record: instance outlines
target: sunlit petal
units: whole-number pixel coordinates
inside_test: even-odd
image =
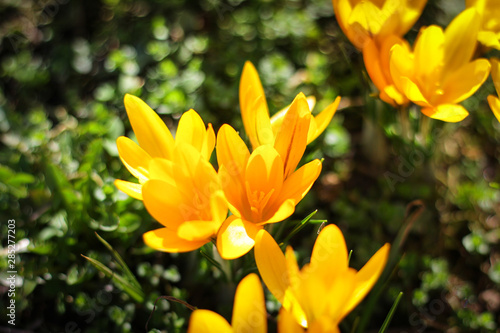
[[[289,278],[287,269],[285,256],[276,242],[268,232],[264,230],[262,230],[257,233],[255,240],[255,247],[254,252],[257,266],[260,274],[269,291],[275,296],[278,301],[283,302],[286,290],[289,286]]]
[[[277,136],[274,146],[282,158],[285,167],[284,175],[286,179],[289,175],[294,171],[303,155],[307,144],[307,138],[311,116],[307,101],[304,95],[301,92],[294,100],[285,116],[283,123]]]
[[[462,120],[467,117],[469,113],[463,106],[456,104],[443,104],[433,108],[422,108],[421,112],[427,116],[431,118],[440,120],[448,122],[458,122]]]
[[[348,253],[346,244],[342,233],[336,225],[331,224],[323,228],[316,240],[312,253],[311,260],[311,272],[326,280],[327,279],[333,280],[340,274],[342,274],[348,267]],[[335,270],[331,269],[335,266]]]
[[[131,124],[140,146],[152,157],[158,157],[169,158],[174,144],[174,140],[169,130],[159,116],[145,103],[139,98],[129,94],[126,94],[124,100],[126,110]]]
[[[254,224],[232,215],[224,222],[219,230],[217,237],[217,248],[222,258],[229,260],[241,257],[242,256],[252,249],[255,243],[255,239],[257,232],[262,228]]]
[[[238,176],[243,177],[250,154],[245,144],[236,131],[230,125],[224,124],[219,130],[217,137],[216,152],[219,166],[224,166],[228,174],[232,176]]]
[[[497,97],[493,95],[489,95],[487,98],[489,105],[493,113],[498,121],[500,122],[500,99]]]
[[[209,310],[198,309],[194,311],[191,315],[189,323],[188,333],[233,333],[233,330],[230,324],[220,315],[216,313]]]
[[[445,36],[444,47],[444,63],[447,71],[453,71],[458,69],[470,61],[475,51],[480,24],[480,18],[475,9],[471,8],[465,10],[452,20],[444,32]]]
[[[121,160],[124,165],[134,177],[138,178],[141,183],[146,182],[149,178],[148,166],[151,159],[151,156],[138,145],[130,139],[122,136],[117,139],[117,146],[119,154]]]
[[[190,241],[180,238],[175,231],[171,230],[167,228],[160,228],[143,234],[143,238],[145,243],[150,247],[160,251],[168,252],[172,253],[183,252],[187,252],[192,251],[199,248],[208,242],[209,240],[194,241]]]
[[[315,126],[310,126],[309,130],[308,135],[307,143],[309,143],[316,139],[327,127],[331,121],[339,105],[341,98],[339,95],[332,104],[329,105],[322,111],[311,120],[311,124],[315,122]]]
[[[443,88],[444,93],[441,99],[446,103],[458,103],[466,99],[476,92],[483,83],[484,83],[488,76],[490,71],[490,63],[485,59],[478,59],[469,63],[468,63],[450,74],[443,83]]]
[[[267,333],[267,315],[265,305],[264,293],[262,287],[259,277],[255,274],[250,274],[241,280],[236,290],[233,308],[232,322],[233,332],[242,332]]]
[[[355,308],[372,288],[377,281],[385,267],[388,257],[390,248],[390,244],[386,244],[378,250],[356,275],[356,287],[353,292],[352,296],[347,304],[344,304],[342,318]]]
[[[114,181],[114,185],[120,190],[130,196],[138,200],[143,200],[142,191],[142,185],[140,184],[130,182],[117,179]]]

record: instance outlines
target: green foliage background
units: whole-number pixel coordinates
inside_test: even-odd
[[[238,104],[238,81],[244,62],[249,59],[258,67],[272,113],[287,105],[299,91],[317,97],[316,113],[340,95],[344,97],[340,109],[325,133],[308,148],[307,159],[325,157],[322,175],[290,221],[284,222],[283,238],[307,215],[318,208],[316,218],[340,225],[352,254],[351,265],[358,269],[385,242],[393,243],[402,229],[406,237],[395,245],[394,269],[386,274],[389,280],[378,289],[381,297],[366,301],[342,323],[343,333],[358,325],[358,331],[377,331],[400,290],[405,293],[388,332],[500,332],[500,280],[499,159],[500,127],[486,104],[486,96],[494,91],[491,80],[464,104],[472,114],[459,125],[431,121],[430,135],[418,141],[422,120],[417,109],[409,110],[410,138],[405,138],[397,112],[370,95],[371,89],[360,55],[345,38],[336,23],[330,0],[213,0],[127,1],[11,0],[0,3],[0,225],[1,235],[0,280],[0,330],[9,332],[6,304],[8,300],[7,221],[15,218],[17,247],[16,328],[29,332],[141,332],[144,328],[158,296],[174,296],[200,308],[212,309],[230,318],[235,286],[242,277],[255,270],[252,253],[219,269],[213,265],[213,248],[205,246],[203,253],[165,254],[144,247],[141,234],[158,226],[140,203],[115,190],[113,179],[130,179],[117,154],[115,139],[121,135],[133,136],[122,102],[125,92],[139,96],[159,113],[173,131],[181,114],[192,107],[217,130],[225,122],[243,131]],[[191,310],[178,303],[159,300],[147,328],[165,332],[185,331]],[[462,1],[429,1],[424,13],[407,37],[413,41],[421,25],[446,24],[464,7]],[[319,225],[310,223],[290,240],[302,264],[308,261]],[[127,276],[116,256],[95,236],[96,231],[119,254],[135,276],[143,294],[132,296],[115,276]],[[80,255],[100,261],[117,275],[107,276]],[[267,310],[275,316],[279,305],[271,299]],[[374,313],[368,320],[363,313]]]

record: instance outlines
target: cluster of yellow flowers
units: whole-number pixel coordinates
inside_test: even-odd
[[[244,127],[251,145],[251,151],[233,127],[225,123],[216,134],[210,124],[206,125],[194,109],[183,113],[174,136],[155,112],[138,97],[125,95],[125,107],[139,145],[127,137],[118,137],[117,146],[122,162],[139,183],[117,180],[115,186],[132,197],[143,201],[147,210],[163,227],[146,233],[143,237],[146,244],[155,249],[171,253],[193,251],[210,242],[214,243],[221,257],[226,260],[239,258],[254,248],[256,265],[264,283],[282,305],[278,320],[278,331],[283,332],[339,332],[338,323],[366,296],[384,270],[390,247],[384,244],[359,272],[348,267],[348,253],[342,233],[335,225],[327,225],[319,235],[313,249],[310,263],[299,269],[293,250],[290,246],[284,254],[265,226],[283,221],[292,215],[321,172],[322,164],[316,159],[298,167],[308,144],[325,130],[336,111],[340,101],[340,96],[315,117],[310,113],[316,99],[299,93],[290,105],[271,117],[258,73],[251,62],[244,65],[239,90],[240,106]],[[380,98],[395,107],[407,105],[412,102],[422,107],[422,113],[429,117],[450,122],[462,121],[469,113],[459,103],[474,94],[488,77],[491,68],[497,91],[500,95],[500,60],[475,59],[478,41],[485,47],[500,48],[500,5],[489,0],[467,1],[467,9],[457,16],[445,30],[435,25],[422,28],[413,48],[402,38],[419,17],[427,0],[332,0],[339,25],[354,45],[362,51],[367,72],[380,93]],[[235,297],[232,324],[216,313],[206,310],[195,310],[190,320],[189,332],[231,332],[238,331],[267,332],[267,324],[264,293],[258,276],[250,273],[238,286]],[[491,107],[500,122],[500,99],[492,95],[487,98]],[[215,148],[218,170],[209,162]]]
[[[477,55],[490,48],[500,49],[500,2],[493,0],[466,0],[466,9],[453,19],[445,30],[435,25],[421,28],[412,49],[403,37],[415,23],[426,4],[426,0],[374,0],[370,1],[348,0],[332,0],[338,22],[348,38],[362,52],[367,72],[379,92],[379,98],[395,107],[408,105],[411,101],[420,106],[423,114],[429,117],[449,122],[457,122],[463,120],[469,113],[460,103],[475,93],[488,77],[491,66],[498,67],[498,59],[476,59]],[[496,117],[500,119],[500,104],[497,97],[489,96],[488,101]],[[492,75],[498,92],[500,85],[498,69],[493,68]],[[483,48],[478,47],[478,41]]]
[[[143,201],[147,210],[163,227],[143,234],[145,243],[155,249],[167,252],[185,252],[194,250],[213,240],[222,259],[237,259],[255,247],[255,258],[259,272],[268,288],[283,305],[280,321],[280,332],[302,331],[307,328],[314,332],[336,331],[339,321],[360,302],[372,287],[382,272],[388,256],[389,245],[382,247],[359,273],[348,267],[347,249],[341,231],[332,224],[322,230],[314,247],[311,261],[300,272],[292,249],[288,248],[285,256],[274,239],[264,228],[266,224],[281,222],[293,214],[295,207],[304,197],[320,174],[322,163],[317,159],[298,167],[307,145],[324,131],[334,115],[340,102],[340,96],[315,117],[310,113],[315,101],[300,92],[289,106],[270,117],[263,89],[257,71],[249,61],[244,67],[240,84],[240,105],[244,126],[252,147],[251,152],[236,130],[228,124],[222,125],[216,136],[211,125],[206,126],[200,116],[193,110],[186,111],[181,117],[174,137],[158,115],[143,100],[131,95],[125,95],[125,107],[139,145],[127,137],[118,137],[117,144],[120,158],[130,173],[138,179],[138,183],[119,180],[114,181],[117,187],[132,197]],[[242,329],[265,333],[267,325],[262,286],[255,274],[250,274],[240,284],[236,294],[232,327],[218,314],[205,310],[196,310],[192,315],[189,331],[194,332],[229,332]],[[218,171],[209,161],[215,147],[217,157]],[[332,295],[318,301],[316,295]]]

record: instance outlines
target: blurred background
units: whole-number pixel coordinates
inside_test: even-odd
[[[500,332],[500,257],[499,182],[500,126],[487,106],[486,96],[495,92],[490,78],[476,94],[463,103],[471,115],[458,125],[431,120],[429,135],[418,141],[422,118],[417,108],[409,111],[410,130],[403,135],[396,110],[377,99],[364,69],[361,55],[338,29],[330,0],[145,0],[141,1],[111,0],[4,0],[0,2],[0,305],[0,332],[184,332],[191,312],[184,305],[159,298],[155,312],[152,306],[159,296],[173,296],[199,308],[210,309],[230,318],[235,287],[241,278],[255,269],[252,254],[226,264],[233,274],[225,277],[215,264],[212,247],[180,255],[156,252],[143,245],[142,233],[159,227],[140,202],[120,193],[113,185],[114,178],[132,179],[118,157],[115,141],[120,134],[134,138],[123,104],[124,93],[134,94],[148,103],[174,132],[180,115],[192,107],[217,130],[225,122],[243,132],[238,101],[239,79],[245,60],[252,61],[259,72],[272,114],[289,104],[299,91],[317,98],[316,113],[341,94],[342,104],[326,132],[308,147],[305,160],[324,158],[322,174],[307,197],[298,205],[296,213],[284,224],[283,235],[317,208],[315,218],[339,225],[352,252],[351,266],[359,269],[384,242],[391,242],[396,250],[382,282],[362,304],[341,323],[342,332],[377,332],[399,292],[404,294],[388,332]],[[429,0],[423,15],[406,37],[413,41],[421,25],[445,25],[465,7],[462,1]],[[16,262],[16,327],[8,325],[8,223],[15,218]],[[290,240],[302,265],[308,261],[320,223],[310,223]],[[274,319],[280,305],[268,294],[268,311]],[[134,275],[137,280],[132,289],[117,278]],[[83,255],[96,260],[109,270],[95,268]],[[277,323],[270,319],[270,333]]]

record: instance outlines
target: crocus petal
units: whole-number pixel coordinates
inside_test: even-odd
[[[167,127],[158,115],[145,103],[137,97],[127,94],[126,93],[124,100],[126,110],[131,124],[140,146],[152,157],[157,157],[170,158],[171,150],[174,145],[174,140],[170,132]]]
[[[316,274],[327,282],[327,280],[334,280],[339,275],[343,274],[348,269],[348,253],[346,244],[342,233],[336,225],[330,224],[322,229],[315,242],[311,257],[311,262],[310,267],[312,274]]]
[[[226,219],[228,212],[228,205],[226,199],[222,190],[217,190],[210,195],[210,208],[212,220],[219,222],[219,226]]]
[[[243,177],[247,162],[250,154],[245,144],[236,131],[230,125],[224,124],[219,130],[217,137],[216,153],[219,166],[224,166],[229,175]]]
[[[401,86],[401,90],[409,100],[421,106],[427,107],[430,106],[430,102],[428,100],[423,94],[420,88],[417,84],[406,77],[401,77],[400,80]]]
[[[267,196],[274,192],[279,193],[283,183],[283,173],[284,167],[282,159],[276,150],[271,146],[265,145],[257,148],[251,155],[248,161],[245,173],[245,178],[248,195],[248,199],[251,205],[257,208],[264,207],[267,202],[265,202]]]
[[[172,229],[177,229],[180,224],[184,221],[197,219],[198,212],[192,205],[192,198],[186,197],[179,192],[178,188],[162,180],[150,180],[143,185],[142,192],[145,206],[149,213],[159,222]]]
[[[493,113],[499,122],[500,122],[500,99],[497,97],[493,95],[489,95],[487,98],[488,102]]]
[[[499,95],[500,97],[500,60],[497,58],[492,58],[490,59],[491,67],[491,76],[496,89],[497,95]]]
[[[150,179],[162,180],[172,185],[175,185],[175,178],[173,162],[169,160],[162,158],[153,158],[149,164],[149,175]]]
[[[264,91],[257,72],[252,63],[247,61],[244,66],[240,81],[239,92],[240,106],[243,123],[247,134],[254,150],[260,145],[258,139],[255,114],[252,108],[257,100],[261,98],[263,107],[267,112],[269,118],[269,113],[265,99]]]
[[[444,103],[458,103],[466,99],[476,92],[488,77],[490,69],[490,63],[485,59],[479,59],[466,64],[449,75],[443,83],[442,89],[444,92],[440,99]]]
[[[151,157],[147,152],[134,142],[130,139],[126,137],[120,136],[116,141],[119,154],[121,161],[133,176],[139,179],[140,182],[142,183],[148,180],[149,178],[148,166],[151,159]]]
[[[443,46],[445,42],[445,36],[442,28],[434,25],[425,28],[421,29],[420,33],[415,43],[414,50],[415,67],[420,78],[422,78],[422,82],[438,82],[444,57]]]
[[[365,67],[370,78],[379,91],[389,84],[382,70],[381,56],[378,48],[374,39],[368,39],[365,44],[362,54]]]
[[[152,231],[146,232],[143,236],[144,241],[148,246],[157,250],[171,253],[186,252],[192,251],[199,248],[211,240],[190,241],[180,238],[175,231],[165,228],[161,228]]]
[[[287,112],[290,107],[290,105],[287,106],[276,113],[271,117],[271,123],[273,132],[275,136],[277,135],[282,125],[285,116]],[[310,110],[312,111],[316,103],[316,98],[313,96],[307,96],[306,99]]]
[[[271,124],[269,116],[269,112],[267,106],[264,96],[260,96],[255,102],[252,107],[252,109],[255,114],[255,122],[256,130],[258,141],[259,146],[262,145],[268,144],[272,145],[274,142],[274,135]]]
[[[409,99],[415,102],[410,96],[417,98],[419,102],[428,104],[425,97],[423,97],[418,87],[411,81],[415,73],[415,62],[413,54],[404,46],[397,44],[391,49],[390,64],[390,69],[391,77],[397,89],[405,95]]]
[[[340,333],[340,331],[337,324],[336,324],[328,317],[323,317],[318,319],[308,328],[307,332],[310,333],[326,333],[324,332],[333,333]]]
[[[201,153],[204,148],[206,149],[205,154],[209,151],[211,155],[210,147],[205,147],[205,140],[207,135],[204,122],[198,114],[192,108],[181,116],[177,129],[175,136],[176,143],[183,142],[191,145]],[[211,148],[213,149],[213,145]]]
[[[142,185],[140,184],[130,182],[117,179],[114,181],[114,185],[120,190],[130,196],[138,200],[143,200],[142,191]]]
[[[316,159],[304,165],[297,170],[289,177],[285,181],[281,192],[284,200],[286,198],[292,199],[296,204],[301,201],[308,192],[318,177],[321,171],[322,167],[320,160]]]
[[[489,48],[494,48],[498,50],[500,50],[500,46],[499,35],[492,31],[480,31],[478,34],[478,41],[485,46]]]
[[[205,140],[204,140],[201,151],[202,156],[207,160],[210,160],[211,155],[215,147],[215,141],[216,143],[215,137],[215,133],[213,129],[212,124],[208,124],[206,132]]]
[[[255,243],[255,238],[258,231],[261,227],[232,215],[223,223],[219,230],[217,237],[217,248],[222,258],[227,260],[241,257],[252,249]]]
[[[191,241],[199,241],[208,240],[217,233],[218,228],[220,225],[219,223],[212,221],[203,221],[185,221],[179,226],[177,230],[177,234],[180,238]]]
[[[465,10],[452,20],[444,32],[445,36],[444,49],[444,62],[446,69],[445,71],[454,71],[466,64],[472,57],[476,49],[477,37],[480,25],[480,18],[477,12],[473,7]]]
[[[355,308],[372,288],[377,281],[385,267],[388,257],[390,248],[390,244],[386,244],[380,248],[356,275],[355,279],[356,283],[356,287],[348,303],[343,305],[343,309],[342,318]]]
[[[467,117],[469,113],[463,106],[456,104],[443,104],[433,108],[422,108],[421,111],[422,113],[431,118],[440,120],[448,122],[458,122],[462,120]]]
[[[322,316],[328,316],[332,321],[337,323],[341,321],[344,313],[350,312],[350,310],[346,312],[346,300],[351,300],[356,287],[356,271],[349,267],[345,272],[337,277],[329,287],[330,288],[327,294],[323,293],[325,299],[330,301],[326,305],[323,311],[316,312]]]
[[[286,261],[285,256],[276,242],[268,232],[264,230],[260,230],[257,234],[255,241],[256,242],[254,251],[256,263],[260,274],[265,284],[271,293],[275,296],[278,301],[283,302],[284,296],[289,284],[289,278],[286,266]]]
[[[246,276],[238,285],[235,296],[233,308],[232,323],[233,332],[242,332],[265,333],[267,332],[267,314],[265,308],[265,303],[264,294],[260,280],[256,274],[253,273]]]
[[[220,168],[218,173],[221,185],[230,210],[233,214],[239,217],[246,216],[248,217],[251,216],[249,204],[246,195],[246,190],[243,182],[238,176],[232,175],[230,171],[223,165]]]
[[[188,330],[187,333],[233,333],[233,330],[230,324],[220,315],[216,313],[209,310],[198,309],[193,312],[190,318]]]
[[[273,223],[280,222],[291,216],[295,210],[296,202],[292,199],[288,199],[283,202],[282,201],[276,210],[274,204],[270,210],[268,211],[273,215],[269,216],[269,213],[264,215],[263,220],[261,224]]]
[[[307,138],[311,116],[305,96],[301,93],[299,93],[292,103],[284,119],[280,130],[276,138],[274,146],[282,158],[285,167],[284,172],[284,177],[287,177],[294,171],[303,155],[307,144]]]
[[[278,332],[297,333],[303,333],[305,332],[303,327],[297,323],[294,316],[288,311],[283,307],[282,307],[279,312],[278,319]]]
[[[307,142],[308,144],[314,140],[326,129],[338,108],[341,98],[339,95],[332,104],[329,105],[322,111],[311,120],[311,123],[315,122],[316,128],[313,131],[313,126],[310,126]]]

